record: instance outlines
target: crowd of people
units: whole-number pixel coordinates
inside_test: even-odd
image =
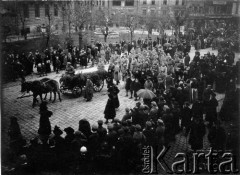
[[[93,59],[99,66],[109,63],[107,82],[108,86],[108,101],[104,111],[107,127],[103,125],[104,121],[100,120],[91,125],[87,119],[81,119],[77,131],[70,127],[65,128],[66,136],[62,136],[64,131],[56,125],[53,130],[49,119],[52,114],[44,101],[40,106],[40,120],[38,136],[30,141],[30,145],[26,146],[15,117],[11,118],[9,134],[11,141],[10,145],[13,157],[21,155],[19,163],[16,169],[25,170],[51,169],[64,171],[71,168],[79,172],[101,172],[105,171],[136,172],[142,171],[142,147],[146,145],[161,148],[175,140],[175,136],[181,131],[187,138],[192,150],[195,151],[203,148],[203,140],[206,124],[210,131],[208,136],[211,146],[216,150],[225,150],[226,134],[221,124],[222,119],[218,117],[217,108],[219,104],[216,98],[216,93],[236,91],[237,73],[238,69],[234,63],[235,54],[228,48],[219,48],[218,55],[208,53],[202,56],[197,49],[192,61],[189,55],[191,45],[187,38],[182,37],[179,43],[165,39],[159,45],[159,41],[138,40],[131,43],[122,42],[108,45],[99,43],[91,47],[86,47],[84,61],[79,61],[82,66],[86,66],[87,61]],[[125,83],[126,97],[134,98],[136,106],[132,108],[125,108],[126,113],[121,120],[116,118],[116,112],[120,105],[118,97],[119,90],[118,85],[121,81]],[[63,60],[59,57],[61,62],[60,67],[69,61],[76,69],[76,63],[74,55],[78,55],[77,48],[68,47],[68,51]],[[155,97],[151,99],[144,99],[140,102],[137,92],[141,89],[148,89],[154,93]],[[48,51],[45,58],[51,58],[54,67],[53,55]],[[31,57],[32,67],[34,62],[36,66],[41,62]],[[60,55],[62,51],[57,51]]]

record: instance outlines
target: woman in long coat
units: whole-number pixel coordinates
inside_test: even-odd
[[[48,110],[47,106],[47,102],[42,102],[40,106],[40,119],[38,133],[41,137],[42,135],[43,143],[45,140],[46,142],[48,138],[51,133],[51,124],[49,119],[52,115],[53,114],[52,112]]]
[[[107,124],[109,119],[113,119],[112,120],[115,118],[116,114],[114,100],[114,96],[111,92],[111,86],[108,91],[109,95],[108,93],[108,98],[109,96],[104,112],[105,116],[104,116],[106,120],[105,124],[106,123]]]
[[[119,99],[118,96],[119,91],[120,92],[117,86],[116,85],[113,85],[112,89],[113,88],[112,92],[113,96],[113,100],[115,107],[115,109],[118,109],[120,105]]]

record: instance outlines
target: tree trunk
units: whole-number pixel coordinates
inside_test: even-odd
[[[49,33],[47,36],[46,47],[47,49],[48,47],[50,38]]]
[[[81,51],[82,47],[82,29],[80,29],[79,32],[79,48]]]
[[[71,24],[70,21],[68,25],[70,26],[68,26],[69,30],[69,41],[71,37],[71,27],[70,29]]]
[[[133,31],[130,32],[131,38],[131,43],[132,45],[133,35]]]

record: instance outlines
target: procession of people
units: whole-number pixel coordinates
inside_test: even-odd
[[[156,147],[160,150],[165,146],[175,142],[177,134],[182,132],[191,148],[190,152],[203,149],[203,138],[206,133],[205,126],[210,130],[208,136],[210,145],[215,148],[217,144],[221,149],[226,149],[226,134],[222,128],[222,123],[229,116],[219,117],[217,109],[219,104],[216,98],[218,93],[230,93],[238,91],[236,86],[238,79],[238,67],[234,63],[235,56],[230,47],[219,47],[217,55],[209,53],[202,55],[198,49],[201,49],[200,43],[196,45],[194,58],[190,59],[191,43],[187,36],[181,36],[178,41],[167,38],[153,40],[149,39],[130,42],[123,41],[114,43],[97,43],[80,50],[76,47],[69,45],[67,53],[60,48],[47,50],[43,59],[37,51],[34,58],[31,53],[28,57],[14,58],[13,54],[8,56],[5,64],[11,67],[16,60],[22,65],[21,69],[25,69],[29,73],[33,73],[33,65],[42,67],[48,64],[49,58],[54,70],[64,69],[67,75],[71,76],[77,67],[78,62],[82,68],[96,65],[102,69],[104,65],[109,64],[107,72],[107,102],[102,117],[106,121],[100,120],[91,125],[86,118],[79,120],[79,127],[77,131],[70,127],[63,129],[56,125],[52,131],[49,119],[53,113],[48,110],[46,102],[40,105],[40,123],[37,137],[30,141],[30,146],[24,149],[19,149],[25,144],[20,144],[12,149],[14,156],[26,155],[25,166],[17,166],[22,171],[32,171],[37,168],[65,171],[72,168],[79,173],[118,171],[122,173],[141,172],[142,164],[142,149],[144,145]],[[136,101],[136,106],[125,108],[126,114],[119,119],[118,110],[121,106],[118,95],[123,90],[125,97]],[[93,83],[88,76],[84,94],[86,101],[93,101]],[[19,138],[12,137],[14,131],[19,137],[21,133],[18,124],[10,126],[10,139],[17,142]],[[221,143],[216,137],[223,138]],[[64,130],[67,136],[62,136]],[[49,68],[45,70],[49,72]]]

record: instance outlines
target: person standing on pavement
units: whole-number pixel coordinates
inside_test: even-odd
[[[114,97],[113,92],[112,94],[113,88],[111,87],[109,87],[108,92],[108,99],[107,103],[105,107],[104,114],[106,116],[104,116],[106,120],[105,124],[107,124],[109,119],[113,119],[112,120],[115,118],[116,114],[114,101]]]
[[[116,85],[114,85],[112,86],[113,90],[112,88],[113,100],[113,102],[115,106],[115,108],[117,111],[120,105],[119,98],[118,99],[118,94],[120,91]]]
[[[127,74],[126,82],[125,83],[126,97],[128,97],[128,92],[129,92],[131,88],[130,89],[132,81],[130,76],[131,75]]]
[[[210,122],[209,123],[209,127],[212,127],[213,123],[216,123],[217,119],[217,109],[216,109],[218,105],[218,102],[216,98],[216,94],[214,93],[213,93],[209,96],[211,96],[209,101],[208,102],[206,106],[206,121]]]
[[[114,81],[115,79],[117,86],[120,82],[120,67],[118,63],[116,62],[115,61],[114,72]]]
[[[50,134],[51,134],[51,124],[49,119],[53,114],[52,112],[48,110],[47,103],[48,102],[42,102],[40,105],[40,117],[38,133],[40,135],[41,139],[44,142],[42,143],[46,143]]]
[[[86,85],[85,90],[84,98],[85,98],[87,102],[92,100],[93,94],[93,84],[89,77],[87,77]]]
[[[203,148],[203,138],[205,134],[205,127],[203,122],[201,118],[194,118],[192,125],[191,123],[191,128],[189,140],[189,145],[190,143],[191,147],[194,151],[199,150]]]

